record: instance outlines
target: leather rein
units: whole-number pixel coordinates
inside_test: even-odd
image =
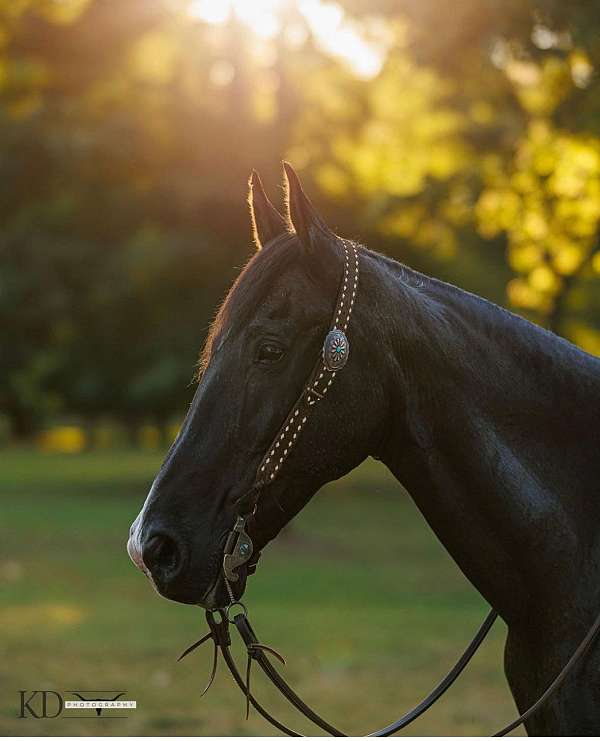
[[[331,327],[325,339],[322,353],[315,364],[303,391],[282,425],[259,465],[254,484],[248,495],[242,498],[236,522],[225,543],[223,561],[223,576],[230,601],[229,607],[205,611],[209,632],[182,653],[178,661],[211,639],[214,645],[212,667],[208,683],[201,696],[210,689],[216,674],[220,652],[234,680],[246,698],[246,718],[251,705],[270,724],[288,736],[299,737],[303,736],[272,716],[260,703],[251,692],[251,670],[253,661],[285,699],[307,719],[331,736],[343,737],[348,735],[324,719],[302,700],[282,676],[269,657],[273,657],[285,665],[285,661],[279,653],[259,640],[250,623],[246,606],[234,597],[232,585],[239,580],[238,568],[245,565],[249,575],[254,572],[259,556],[246,529],[247,522],[255,516],[260,493],[277,478],[284,463],[316,406],[324,399],[338,373],[348,362],[350,346],[346,335],[358,289],[359,259],[357,247],[352,243],[340,239],[343,249],[344,268]],[[366,735],[372,737],[388,737],[405,728],[430,708],[450,687],[463,671],[489,632],[498,615],[492,608],[475,635],[453,667],[424,699],[394,722],[379,730]],[[555,694],[567,678],[575,665],[588,650],[600,631],[600,614],[567,663],[535,703],[516,719],[493,736],[504,736],[525,722]],[[235,627],[246,648],[247,660],[245,674],[240,672],[230,649],[231,644],[230,625]]]

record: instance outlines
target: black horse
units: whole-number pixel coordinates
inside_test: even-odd
[[[370,455],[382,460],[407,489],[423,515],[467,577],[509,626],[504,668],[520,712],[535,701],[564,666],[600,611],[600,362],[559,337],[476,296],[413,271],[359,245],[361,278],[349,335],[351,359],[305,429],[276,481],[262,493],[249,527],[256,549],[262,549],[325,483],[343,476]],[[328,330],[342,269],[340,238],[328,229],[304,193],[294,171],[286,165],[288,214],[284,219],[269,202],[256,175],[252,175],[250,201],[258,249],[233,286],[214,323],[201,359],[198,387],[186,419],[131,530],[128,552],[166,598],[218,608],[229,603],[222,570],[223,547],[235,519],[238,504],[252,487],[259,462],[303,388]],[[600,645],[595,645],[549,702],[526,723],[530,735],[600,735]],[[233,585],[236,599],[245,590],[246,568],[242,567],[240,580]]]

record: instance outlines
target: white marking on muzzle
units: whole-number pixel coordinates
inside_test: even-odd
[[[141,512],[132,525],[130,531],[129,538],[127,544],[127,552],[134,564],[143,572],[148,576],[150,576],[149,572],[143,561],[142,554],[142,548],[140,540],[141,529],[140,526]]]

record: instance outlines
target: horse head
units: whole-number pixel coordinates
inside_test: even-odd
[[[201,356],[197,389],[182,428],[154,481],[143,508],[131,527],[128,550],[135,563],[149,576],[158,592],[169,599],[211,607],[223,606],[229,602],[222,566],[225,544],[239,514],[253,501],[248,526],[256,555],[299,512],[322,485],[347,473],[374,451],[381,436],[381,419],[385,411],[385,395],[377,379],[376,362],[370,349],[373,339],[369,324],[369,269],[361,271],[361,288],[347,332],[351,352],[346,363],[302,430],[292,431],[294,444],[281,459],[281,471],[257,491],[257,472],[288,415],[306,387],[307,379],[319,358],[337,306],[338,289],[344,278],[344,258],[349,244],[333,233],[308,199],[293,169],[285,164],[287,213],[284,218],[267,198],[257,174],[251,175],[249,201],[257,250],[235,282],[216,316]],[[239,578],[230,585],[237,600],[244,592],[249,564],[238,568]]]

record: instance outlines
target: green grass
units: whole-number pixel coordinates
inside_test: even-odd
[[[0,734],[10,735],[273,735],[271,730],[255,713],[245,722],[243,700],[224,670],[207,696],[198,698],[209,668],[209,647],[205,647],[180,664],[174,662],[179,651],[206,631],[202,610],[161,600],[129,561],[124,548],[129,525],[136,515],[161,460],[159,455],[139,452],[90,453],[77,456],[45,455],[25,450],[3,450],[0,475]],[[387,724],[422,697],[455,660],[488,609],[437,542],[408,497],[384,469],[371,460],[348,477],[327,487],[264,554],[257,575],[251,579],[245,598],[261,638],[281,651],[289,662],[285,674],[309,703],[350,733],[361,734]],[[413,735],[489,735],[516,714],[502,671],[503,626],[497,626],[465,675],[439,704],[410,728]],[[18,689],[124,689],[139,705],[125,720],[18,719]],[[256,673],[254,690],[274,713],[305,734],[316,732],[284,704]]]

